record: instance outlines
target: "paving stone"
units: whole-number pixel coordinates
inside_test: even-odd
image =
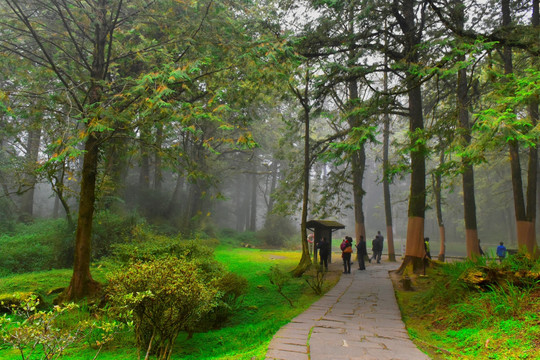
[[[275,334],[274,338],[286,338],[307,339],[309,335],[309,331],[302,331],[286,328],[282,328]]]
[[[302,339],[290,338],[279,337],[277,338],[275,337],[271,342],[269,346],[269,348],[279,349],[282,345],[286,344],[307,347],[307,338]]]
[[[309,357],[307,353],[301,353],[285,351],[271,349],[267,352],[266,356],[266,360],[309,360]]]

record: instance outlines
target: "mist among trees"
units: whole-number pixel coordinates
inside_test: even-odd
[[[74,273],[66,298],[82,298],[100,287],[89,272],[95,220],[104,213],[127,218],[136,214],[150,223],[172,232],[191,234],[227,229],[257,233],[267,247],[293,246],[306,252],[306,219],[335,219],[346,225],[345,233],[370,240],[379,229],[393,245],[390,256],[405,250],[405,262],[418,266],[424,255],[423,237],[427,236],[442,249],[439,258],[444,259],[444,242],[459,244],[457,256],[478,256],[478,245],[503,242],[537,256],[536,225],[538,200],[538,110],[540,76],[538,60],[540,50],[538,1],[363,0],[331,1],[226,1],[112,0],[78,1],[1,0],[0,5],[0,230],[10,232],[16,222],[30,222],[42,218],[64,218],[72,233]]]

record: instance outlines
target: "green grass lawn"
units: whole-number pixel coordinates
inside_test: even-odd
[[[277,330],[319,298],[308,285],[304,279],[291,278],[283,291],[294,301],[294,308],[275,290],[269,281],[268,274],[271,266],[277,265],[284,271],[291,271],[301,258],[299,252],[236,248],[221,246],[215,250],[216,259],[226,265],[229,270],[245,277],[249,283],[249,288],[239,309],[224,327],[204,333],[196,333],[191,339],[187,339],[187,334],[180,334],[172,358],[179,359],[263,359],[270,341]],[[71,270],[66,269],[7,276],[0,279],[0,293],[25,292],[36,292],[42,294],[49,303],[55,295],[46,296],[50,290],[67,286],[71,275]],[[132,333],[118,334],[116,339],[103,349],[97,359],[136,359],[137,355]],[[92,359],[97,350],[83,346],[70,349],[65,354],[65,359]],[[20,355],[14,349],[0,349],[0,358],[5,360],[20,359]],[[104,266],[93,268],[92,273],[97,280],[104,282],[108,269]],[[326,284],[326,290],[330,289],[338,279],[334,278]]]

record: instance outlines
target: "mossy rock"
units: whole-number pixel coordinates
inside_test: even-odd
[[[481,287],[489,283],[485,273],[479,269],[475,268],[471,268],[467,270],[460,276],[459,280],[460,280],[471,286],[476,287]]]
[[[11,293],[0,294],[0,313],[11,313],[14,308],[20,307],[22,303],[28,300],[32,295],[36,296],[39,303],[38,307],[41,308],[46,307],[44,299],[41,295],[30,292],[17,292]]]

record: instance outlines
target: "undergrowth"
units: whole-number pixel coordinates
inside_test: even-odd
[[[171,359],[262,359],[273,335],[284,325],[319,298],[303,278],[291,278],[283,284],[281,291],[294,301],[293,308],[281,297],[268,279],[272,269],[279,268],[282,273],[289,273],[299,261],[299,252],[242,248],[222,244],[222,238],[198,237],[188,240],[155,232],[141,223],[131,222],[124,227],[115,221],[110,221],[106,226],[114,230],[114,237],[123,238],[119,241],[106,241],[107,246],[101,247],[110,255],[94,263],[91,271],[94,278],[105,284],[108,276],[130,261],[157,258],[165,254],[183,257],[201,256],[214,259],[223,265],[216,266],[210,260],[200,263],[201,268],[208,272],[222,267],[233,274],[238,274],[247,280],[247,290],[238,302],[229,307],[232,314],[221,327],[191,334],[183,331],[175,342]],[[68,285],[72,273],[71,269],[50,269],[46,268],[39,271],[19,273],[0,274],[0,294],[19,292],[37,294],[51,307],[56,292]],[[114,339],[106,344],[97,357],[104,360],[136,359],[137,355],[136,343],[133,331],[124,329],[121,333],[114,334]],[[96,349],[83,342],[66,348],[61,358],[74,360],[91,359],[96,355]],[[75,312],[60,315],[57,322],[69,329],[82,319],[95,318],[89,307],[82,306]],[[0,358],[4,360],[20,359],[20,354],[5,344],[0,346]],[[20,232],[14,232],[6,241],[28,235],[30,240],[33,235],[32,226]],[[55,233],[58,224],[35,224],[33,229],[53,229],[45,233]],[[323,291],[329,290],[338,279],[330,279],[323,284]],[[257,243],[255,239],[249,242],[249,235],[244,235],[235,242]],[[233,288],[238,287],[236,279]],[[105,226],[104,220],[100,225]]]
[[[522,254],[518,254],[505,260],[501,263],[480,258],[475,261],[468,261],[445,264],[437,263],[428,272],[428,276],[415,278],[413,292],[397,291],[398,300],[411,337],[434,359],[540,359],[540,282],[539,261]]]

